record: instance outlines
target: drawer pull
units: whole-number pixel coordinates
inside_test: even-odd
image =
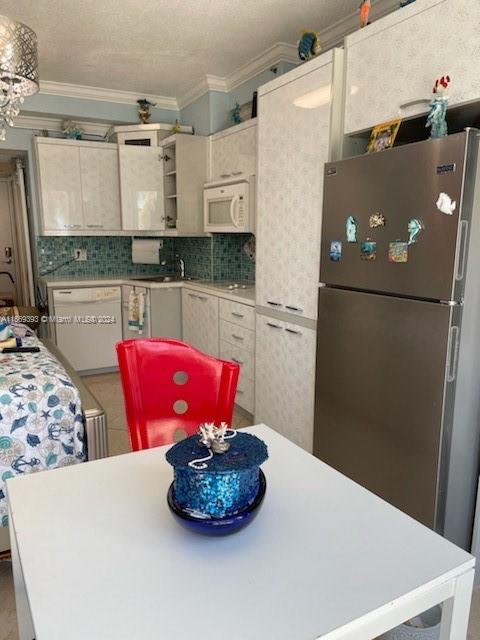
[[[229,173],[223,173],[225,174],[221,174],[221,178],[227,178],[231,176],[231,174]]]
[[[292,311],[299,312],[299,313],[303,312],[303,309],[301,308],[290,305],[286,305],[286,308]]]
[[[244,364],[243,363],[243,361],[238,359],[234,357],[231,357],[231,360],[236,363],[240,365]]]
[[[206,296],[202,296],[198,295],[197,298],[203,301],[206,301],[208,298]]]
[[[302,332],[288,328],[286,328],[286,331],[292,334],[298,335],[302,335]]]
[[[238,388],[237,389],[237,394],[243,394],[244,392],[244,391]]]
[[[244,339],[245,338],[236,334],[231,334],[232,338],[236,339],[237,340],[243,341]]]
[[[192,298],[197,298],[200,297],[196,295],[191,293],[188,293],[188,296]]]
[[[240,175],[244,172],[240,171],[232,171],[232,175],[235,176]]]
[[[267,304],[275,307],[281,307],[282,305],[282,304],[277,302],[271,301],[267,301]]]
[[[89,224],[88,223],[87,228],[98,229],[103,229],[103,225],[101,224]]]
[[[242,314],[237,312],[231,312],[231,315],[235,317],[242,318],[246,317]]]
[[[267,322],[266,325],[272,328],[278,329],[282,329],[283,328],[279,325],[269,322]]]
[[[430,102],[430,98],[422,98],[414,100],[402,104],[398,107],[402,110],[411,107],[412,107],[416,105],[424,105],[422,104],[428,105]]]

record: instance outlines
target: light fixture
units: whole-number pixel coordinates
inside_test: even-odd
[[[37,36],[30,28],[23,24],[12,20],[5,16],[0,16],[0,140],[5,140],[7,125],[13,126],[13,118],[18,115],[25,96],[33,95],[39,90],[38,69]]]

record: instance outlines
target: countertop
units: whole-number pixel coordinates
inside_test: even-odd
[[[49,289],[90,287],[113,286],[129,285],[130,286],[140,286],[151,289],[176,288],[186,288],[215,295],[222,298],[242,303],[251,306],[255,306],[255,286],[249,283],[244,290],[241,286],[236,289],[229,289],[230,281],[187,280],[164,282],[155,282],[147,279],[152,276],[125,277],[115,276],[110,278],[104,277],[95,278],[93,277],[81,277],[70,279],[44,277],[39,280]]]

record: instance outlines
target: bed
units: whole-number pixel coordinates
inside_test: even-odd
[[[52,343],[31,337],[24,339],[24,346],[39,346],[40,352],[31,354],[0,354],[0,553],[8,548],[8,513],[6,481],[16,475],[58,468],[80,463],[105,456],[107,452],[105,413]]]

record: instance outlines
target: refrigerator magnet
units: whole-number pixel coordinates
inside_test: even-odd
[[[377,247],[377,243],[368,239],[361,243],[360,251],[361,253],[361,259],[364,260],[372,261],[376,259]]]
[[[447,215],[452,215],[456,208],[456,201],[452,201],[451,197],[447,193],[441,192],[436,203],[437,209],[441,212]]]
[[[335,262],[339,262],[341,260],[342,254],[342,242],[337,240],[332,240],[330,244],[330,260]]]
[[[357,219],[352,215],[348,215],[346,222],[346,238],[348,243],[357,243],[357,238],[358,224]]]
[[[388,261],[392,263],[404,263],[408,262],[408,243],[401,241],[389,242]]]
[[[416,243],[418,236],[423,229],[423,225],[421,221],[417,219],[411,219],[408,224],[408,231],[409,235],[408,244],[409,245]]]
[[[369,217],[369,224],[370,228],[372,228],[385,227],[386,223],[386,220],[384,215],[380,213],[375,213]]]

